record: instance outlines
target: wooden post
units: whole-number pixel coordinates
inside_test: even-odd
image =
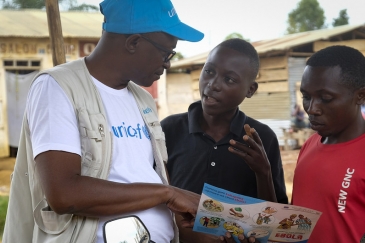
[[[59,9],[58,0],[47,0],[45,1],[47,16],[49,33],[51,44],[53,64],[55,66],[66,62],[64,45],[60,15]]]

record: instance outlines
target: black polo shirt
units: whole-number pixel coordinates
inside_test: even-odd
[[[168,158],[167,169],[170,177],[171,185],[200,194],[202,193],[204,183],[208,183],[214,186],[244,195],[257,198],[257,190],[255,173],[250,169],[243,159],[235,155],[228,151],[230,138],[243,143],[243,136],[246,134],[243,128],[244,124],[248,124],[258,132],[262,141],[270,163],[276,195],[279,203],[288,203],[284,179],[282,164],[278,142],[276,135],[268,126],[257,121],[247,116],[242,112],[237,109],[230,126],[230,133],[218,142],[216,142],[208,135],[204,133],[199,124],[199,120],[202,115],[202,111],[201,102],[199,101],[190,105],[187,113],[178,114],[170,116],[161,121],[162,128],[165,133]]]

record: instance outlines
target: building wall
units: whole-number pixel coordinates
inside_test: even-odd
[[[18,73],[27,73],[32,70],[39,71],[53,67],[52,55],[49,38],[32,38],[10,37],[6,37],[0,38],[0,157],[9,156],[9,136],[8,113],[7,109],[9,109],[7,95],[15,95],[12,93],[8,93],[5,78],[7,72]],[[96,46],[98,39],[86,39],[64,38],[66,61],[71,61],[83,56],[88,55]]]
[[[191,86],[192,86],[192,82],[190,74],[180,73],[167,73],[166,92],[167,99],[168,113],[164,115],[167,116],[173,114],[181,113],[186,112],[190,104],[194,101],[193,96],[193,92]],[[165,117],[160,117],[161,120]]]

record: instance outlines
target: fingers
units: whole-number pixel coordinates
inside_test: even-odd
[[[245,124],[244,127],[244,129],[246,133],[249,137],[253,138],[252,132],[253,134],[253,132],[251,128],[248,124]]]
[[[170,186],[169,188],[172,193],[171,192],[171,196],[169,199],[166,204],[169,209],[173,212],[181,215],[186,221],[186,223],[190,222],[191,219],[196,216],[198,205],[199,205],[200,195],[185,190]]]
[[[221,242],[230,243],[236,243],[236,242],[231,233],[227,231],[224,236],[220,236],[220,238]],[[248,242],[244,235],[243,234],[239,234],[238,237],[239,242],[242,243],[248,243]]]
[[[245,124],[244,127],[246,133],[248,137],[244,136],[243,139],[247,142],[251,142],[249,138],[252,138],[254,142],[261,146],[262,146],[262,142],[260,137],[256,130],[253,128],[252,128],[247,124]],[[251,144],[250,145],[251,147]]]
[[[193,228],[195,220],[195,216],[194,218],[191,214],[180,214],[183,218],[180,225],[185,228]]]

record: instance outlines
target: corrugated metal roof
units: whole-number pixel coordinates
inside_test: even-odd
[[[360,24],[358,25],[346,25],[333,28],[310,31],[286,35],[280,38],[265,40],[254,42],[252,44],[255,48],[259,54],[266,53],[272,51],[290,50],[290,48],[313,42],[320,40],[326,40],[330,38],[344,33],[349,32],[360,27],[365,27],[365,25]]]
[[[0,10],[0,37],[28,37],[43,38],[49,36],[46,11],[40,10]],[[70,11],[68,12],[60,12],[61,18],[62,30],[64,38],[71,37],[100,38],[102,30],[103,15],[98,12],[86,12]]]
[[[274,51],[283,51],[290,50],[291,48],[310,43],[321,40],[327,40],[332,37],[349,32],[356,29],[361,28],[365,29],[365,25],[361,24],[356,25],[347,25],[326,29],[311,31],[287,35],[279,38],[252,42],[252,44],[255,48],[259,54],[262,54]],[[203,64],[208,56],[209,52],[201,54],[188,58],[177,61],[171,63],[171,68],[180,68],[190,66],[196,64]],[[362,32],[365,34],[365,31]]]

